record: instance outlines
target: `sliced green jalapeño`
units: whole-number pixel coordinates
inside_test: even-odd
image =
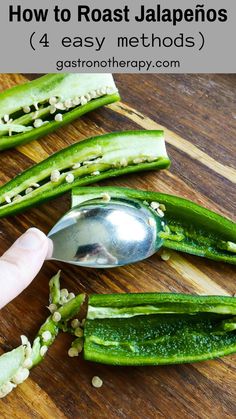
[[[143,202],[156,208],[158,214],[162,217],[165,224],[165,231],[159,234],[164,240],[163,247],[180,251],[208,258],[213,260],[236,264],[236,223],[189,200],[174,196],[162,193],[114,187],[86,187],[73,189],[72,198],[72,206],[78,205],[82,202],[100,197],[105,194],[110,197],[135,199]]]
[[[88,312],[84,332],[84,359],[91,361],[114,365],[125,365],[130,366],[174,364],[207,360],[236,352],[236,299],[232,297],[210,296],[200,296],[177,294],[151,293],[149,294],[132,294],[92,295],[89,299]]]
[[[67,124],[90,111],[119,100],[120,98],[119,94],[111,74],[71,74],[49,74],[24,84],[19,85],[0,93],[0,151],[9,148],[14,147],[39,138]]]
[[[127,131],[125,132],[118,132],[95,137],[74,144],[52,155],[45,160],[37,164],[20,174],[0,188],[0,217],[7,216],[26,209],[31,206],[37,205],[46,200],[51,199],[66,192],[76,186],[91,184],[100,180],[116,176],[144,170],[155,170],[169,168],[170,162],[166,151],[163,131]]]

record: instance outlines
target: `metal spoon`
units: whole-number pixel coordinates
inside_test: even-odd
[[[48,236],[53,242],[53,253],[51,259],[65,262],[76,265],[95,268],[102,268],[115,267],[133,263],[147,258],[155,253],[163,245],[163,240],[159,237],[159,233],[163,230],[163,223],[154,210],[143,204],[138,201],[126,199],[112,199],[107,203],[100,199],[96,200],[89,200],[75,207],[65,214],[56,224],[49,233]]]

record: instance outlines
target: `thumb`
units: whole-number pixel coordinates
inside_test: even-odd
[[[0,308],[2,307],[18,295],[27,287],[37,274],[41,268],[46,257],[50,257],[51,249],[51,243],[44,233],[35,228],[31,228],[19,238],[16,241],[0,258]]]

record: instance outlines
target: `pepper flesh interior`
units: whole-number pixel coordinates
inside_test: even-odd
[[[49,132],[51,132],[59,126],[68,123],[85,113],[104,105],[119,100],[119,94],[111,74],[49,74],[22,85],[19,85],[0,93],[0,150],[15,146],[42,136]]]
[[[129,131],[125,132],[119,132],[91,138],[72,145],[56,153],[40,163],[30,168],[0,188],[0,217],[11,214],[61,194],[69,190],[74,186],[92,183],[98,180],[140,170],[159,169],[168,167],[170,163],[165,147],[164,134],[162,131]],[[55,170],[58,173],[55,179],[50,179]]]
[[[88,312],[84,332],[84,356],[86,360],[115,365],[151,365],[172,364],[205,360],[232,353],[236,351],[236,326],[235,322],[236,306],[236,300],[231,297],[205,296],[198,296],[178,294],[167,294],[151,293],[149,294],[130,294],[94,295],[89,298]]]
[[[164,220],[166,225],[164,233],[159,233],[164,240],[163,247],[200,256],[219,261],[236,264],[236,223],[220,215],[186,199],[158,192],[144,191],[125,188],[111,187],[84,187],[73,189],[72,198],[72,206],[76,206],[85,201],[100,197],[105,193],[111,197],[135,199],[140,200],[148,205],[154,202],[164,205],[165,209],[164,214]]]

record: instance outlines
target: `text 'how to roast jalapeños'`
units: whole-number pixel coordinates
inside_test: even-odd
[[[60,272],[49,281],[50,288],[49,309],[51,314],[40,328],[32,345],[24,335],[22,339],[22,345],[15,349],[0,356],[0,397],[4,397],[15,387],[27,378],[30,370],[44,359],[48,349],[54,341],[59,331],[70,333],[74,339],[67,353],[71,357],[77,356],[84,350],[84,358],[91,361],[115,365],[159,365],[195,362],[222,356],[236,352],[236,301],[235,297],[213,296],[200,296],[165,293],[94,295],[89,297],[87,315],[85,319],[81,321],[77,318],[85,298],[83,294],[76,296],[65,289],[60,289]]]
[[[139,200],[151,206],[163,220],[164,224],[164,232],[158,234],[164,240],[163,247],[200,256],[219,261],[236,264],[236,223],[220,215],[186,199],[162,193],[113,187],[73,188],[72,199],[72,207],[88,200],[106,196],[109,198],[126,198]]]
[[[16,86],[0,93],[0,151],[9,148],[14,147],[39,138],[72,121],[88,112],[105,105],[118,101],[120,97],[112,76],[112,74],[49,74],[24,84]]]
[[[108,134],[88,139],[72,145],[52,155],[45,160],[37,164],[20,174],[4,185],[0,187],[0,217],[7,216],[23,210],[31,206],[39,204],[44,201],[55,197],[64,193],[69,190],[74,186],[86,185],[107,178],[129,173],[145,170],[166,168],[171,164],[166,151],[163,131],[127,131]]]

